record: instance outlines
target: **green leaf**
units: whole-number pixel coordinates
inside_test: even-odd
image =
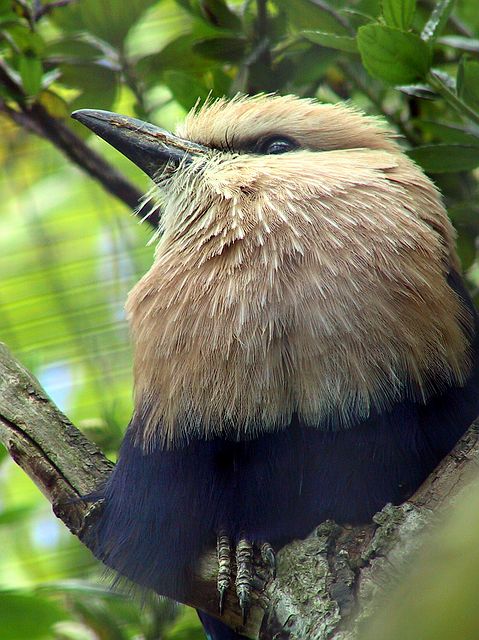
[[[472,145],[446,144],[438,144],[434,145],[423,145],[407,151],[408,156],[420,165],[427,173],[447,173],[472,170],[479,166],[479,146]]]
[[[376,24],[361,26],[358,31],[357,40],[358,47],[361,54],[363,64],[370,75],[389,84],[407,84],[423,78],[429,69],[432,56],[430,47],[415,34],[403,32],[394,28]]]
[[[0,592],[0,616],[2,632],[1,634],[2,640],[20,640],[24,638],[31,640],[47,640],[53,637],[52,625],[68,616],[52,602],[47,599],[34,595],[6,592]]]
[[[286,12],[291,25],[297,29],[302,30],[312,29],[340,35],[349,35],[350,31],[347,20],[334,9],[334,6],[323,0],[316,2],[313,0],[276,0],[276,4],[282,8]]]
[[[238,31],[241,30],[241,26],[242,26],[240,18],[229,8],[224,0],[202,0],[200,3],[201,10],[204,17],[213,25],[220,28]]]
[[[56,118],[66,118],[70,116],[71,109],[67,102],[57,94],[49,90],[43,90],[38,97],[38,102],[46,109],[48,113]]]
[[[246,40],[239,38],[213,38],[200,41],[193,45],[193,51],[203,57],[208,59],[217,60],[221,62],[229,62],[236,63],[243,59],[246,51]]]
[[[320,78],[324,77],[337,55],[332,49],[321,49],[302,40],[302,43],[307,44],[307,48],[303,48],[297,51],[291,50],[287,50],[284,55],[284,62],[289,64],[289,77],[288,82],[301,94],[304,87],[311,83],[317,83]]]
[[[12,42],[15,49],[19,52],[26,54],[33,54],[38,56],[42,55],[44,48],[44,44],[43,40],[39,34],[31,31],[23,24],[13,23],[7,26],[2,25],[2,32],[4,32],[6,37]]]
[[[178,617],[170,627],[166,629],[163,636],[164,640],[204,640],[204,632],[198,622],[198,618],[193,609],[189,607],[185,607],[180,613]]]
[[[18,61],[18,69],[22,82],[23,88],[27,96],[35,96],[41,88],[41,86],[43,71],[41,60],[33,55],[20,55]]]
[[[11,508],[0,512],[0,526],[6,525],[10,525],[14,524],[18,522],[27,521],[29,516],[31,516],[34,512],[36,508],[35,505],[29,505],[27,506],[23,506]],[[1,598],[1,591],[0,596]]]
[[[0,0],[0,20],[4,19],[15,18],[16,16],[13,10],[13,4],[12,0]]]
[[[470,59],[463,57],[460,62],[457,74],[457,94],[464,102],[477,111],[479,111],[479,61]]]
[[[468,118],[477,125],[479,125],[479,113],[463,101],[456,93],[456,83],[455,79],[450,77],[448,74],[436,69],[431,69],[427,76],[428,82],[433,88],[448,104],[450,106],[463,117],[464,116]]]
[[[145,79],[147,85],[157,85],[159,78],[159,74],[168,70],[183,71],[187,73],[199,74],[210,70],[212,63],[205,58],[198,56],[193,50],[193,44],[191,35],[183,35],[168,44],[160,51],[151,55],[146,56],[137,62],[136,69]]]
[[[81,0],[81,2],[72,3],[51,13],[50,19],[58,25],[63,31],[78,32],[88,32],[117,47],[121,47],[129,31],[147,9],[155,4],[155,0],[130,0],[118,2],[91,0]]]
[[[403,93],[410,96],[417,97],[421,99],[433,100],[437,98],[437,95],[432,88],[428,84],[424,83],[415,83],[417,84],[403,85],[397,85],[396,88]]]
[[[361,26],[371,22],[375,22],[375,17],[372,16],[363,12],[348,8],[346,8],[341,11],[341,15],[345,15],[344,16],[348,22],[355,30]]]
[[[221,69],[220,68],[210,69],[211,85],[211,95],[214,97],[219,97],[224,96],[229,94],[232,80],[230,76]]]
[[[424,120],[414,120],[414,125],[426,133],[429,139],[433,138],[445,143],[469,145],[479,145],[479,134],[477,135],[466,129],[455,124]]]
[[[184,8],[184,3],[179,3],[175,0],[163,0],[150,10],[145,18],[139,21],[135,27],[131,30],[125,43],[125,51],[129,59],[137,61],[146,56],[156,54],[181,36],[189,35],[193,40],[211,37],[216,37],[220,35],[219,30],[212,27],[202,17],[198,17],[201,11],[195,3],[195,11],[189,12]]]
[[[53,42],[48,45],[46,51],[46,56],[49,58],[53,57],[55,62],[62,61],[70,61],[74,60],[78,62],[92,62],[105,55],[91,42],[87,42],[81,39],[70,36]]]
[[[70,105],[70,109],[91,108],[107,109],[111,108],[116,97],[118,86],[118,79],[117,74],[107,67],[93,63],[67,64],[60,65],[62,84],[82,92]]]
[[[437,39],[443,30],[449,18],[449,16],[454,6],[455,0],[440,0],[434,4],[434,8],[429,19],[423,29],[421,36],[423,40],[432,42]]]
[[[188,74],[177,71],[167,71],[164,75],[164,81],[171,91],[176,101],[187,110],[191,109],[195,104],[199,98],[202,101],[206,100],[210,92],[208,88],[195,77]]]
[[[393,27],[406,31],[410,27],[416,8],[416,0],[382,0],[382,14],[387,25]]]
[[[356,41],[356,38],[348,36],[316,31],[304,31],[300,34],[309,40],[324,47],[330,48],[351,53],[357,53],[358,49]]]

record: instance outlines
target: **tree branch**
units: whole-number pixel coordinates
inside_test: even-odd
[[[398,575],[399,570],[420,544],[419,533],[433,524],[439,513],[468,481],[470,471],[479,461],[479,424],[475,424],[411,499],[399,507],[387,506],[375,516],[374,523],[364,526],[339,526],[330,521],[321,524],[306,540],[292,542],[278,553],[278,575],[274,581],[269,580],[267,570],[257,557],[255,564],[257,581],[252,610],[246,630],[241,627],[241,614],[233,594],[228,594],[224,621],[252,638],[271,640],[280,631],[281,639],[350,640],[357,637],[358,624],[375,611],[378,593]],[[98,515],[98,510],[79,499],[97,488],[107,477],[113,466],[93,443],[87,440],[53,404],[33,376],[17,362],[4,346],[0,345],[0,439],[16,463],[20,465],[40,488],[52,505],[54,512],[79,539],[84,541],[89,526]],[[217,616],[216,555],[213,550],[202,560],[197,579],[186,603]]]
[[[29,103],[21,87],[8,70],[4,63],[0,62],[0,84],[5,86],[12,95],[17,96],[18,111],[8,106],[5,101],[0,100],[0,109],[15,122],[32,132],[48,140],[70,160],[94,178],[110,193],[122,201],[130,208],[135,211],[140,218],[146,218],[153,227],[158,227],[160,213],[157,209],[149,216],[151,206],[145,205],[138,209],[143,193],[102,157],[94,151],[61,120],[50,115],[46,109],[38,102]]]

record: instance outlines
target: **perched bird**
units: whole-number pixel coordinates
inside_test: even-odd
[[[404,153],[390,130],[380,121],[344,104],[321,104],[311,99],[265,95],[216,100],[192,111],[175,135],[140,121],[103,111],[83,110],[72,115],[139,165],[154,181],[155,200],[162,208],[161,227],[153,266],[129,294],[127,308],[134,347],[135,408],[115,469],[101,493],[105,506],[94,531],[96,555],[136,583],[182,597],[203,553],[219,538],[220,563],[218,584],[220,604],[229,583],[230,553],[236,552],[238,598],[246,615],[249,604],[251,557],[255,545],[273,569],[274,550],[293,538],[305,536],[328,517],[342,523],[364,523],[388,502],[399,503],[409,497],[460,437],[479,412],[479,357],[476,314],[461,277],[452,228],[436,187]],[[221,622],[201,616],[211,638],[240,638]]]

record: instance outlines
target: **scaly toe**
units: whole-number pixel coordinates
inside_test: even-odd
[[[219,612],[221,616],[223,613],[226,593],[231,583],[231,546],[229,538],[224,531],[220,531],[217,538],[217,551],[218,565],[217,588],[219,595]]]
[[[264,542],[260,548],[262,560],[266,564],[270,571],[273,579],[276,577],[276,568],[277,570],[276,562],[276,558],[275,553],[272,547],[268,542]]]
[[[253,545],[247,540],[243,538],[239,540],[236,549],[236,562],[237,566],[236,585],[236,590],[243,619],[243,625],[246,624],[250,606],[253,571]]]

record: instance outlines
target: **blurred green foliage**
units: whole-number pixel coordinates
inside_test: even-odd
[[[128,289],[150,265],[153,248],[146,245],[151,232],[147,225],[139,226],[128,210],[80,172],[47,140],[32,136],[23,126],[36,105],[41,105],[49,117],[61,120],[82,139],[90,134],[67,116],[72,110],[85,107],[111,109],[151,120],[171,129],[199,99],[245,92],[273,91],[315,97],[328,102],[349,99],[366,111],[386,117],[400,135],[409,154],[429,172],[442,190],[459,235],[459,250],[473,291],[479,286],[479,263],[476,257],[476,238],[479,233],[477,168],[479,164],[479,14],[476,0],[382,0],[127,0],[90,0],[55,2],[32,0],[0,0],[0,186],[3,204],[0,216],[0,337],[37,376],[60,407],[114,458],[131,410],[130,355],[123,306]],[[1,450],[0,455],[0,635],[2,640],[48,638],[77,640],[131,638],[189,640],[203,637],[193,612],[148,598],[141,603],[120,591],[112,594],[90,554],[54,519],[39,492]],[[87,140],[143,191],[148,184],[139,171],[100,140]],[[382,627],[377,637],[413,637],[389,634]]]
[[[364,624],[358,640],[477,640],[479,633],[479,611],[476,605],[477,579],[479,572],[479,557],[477,553],[477,544],[479,528],[479,483],[477,479],[461,493],[457,506],[448,516],[443,526],[424,539],[422,545],[407,564],[401,576],[396,576],[395,584],[382,595],[378,605],[378,614]]]

